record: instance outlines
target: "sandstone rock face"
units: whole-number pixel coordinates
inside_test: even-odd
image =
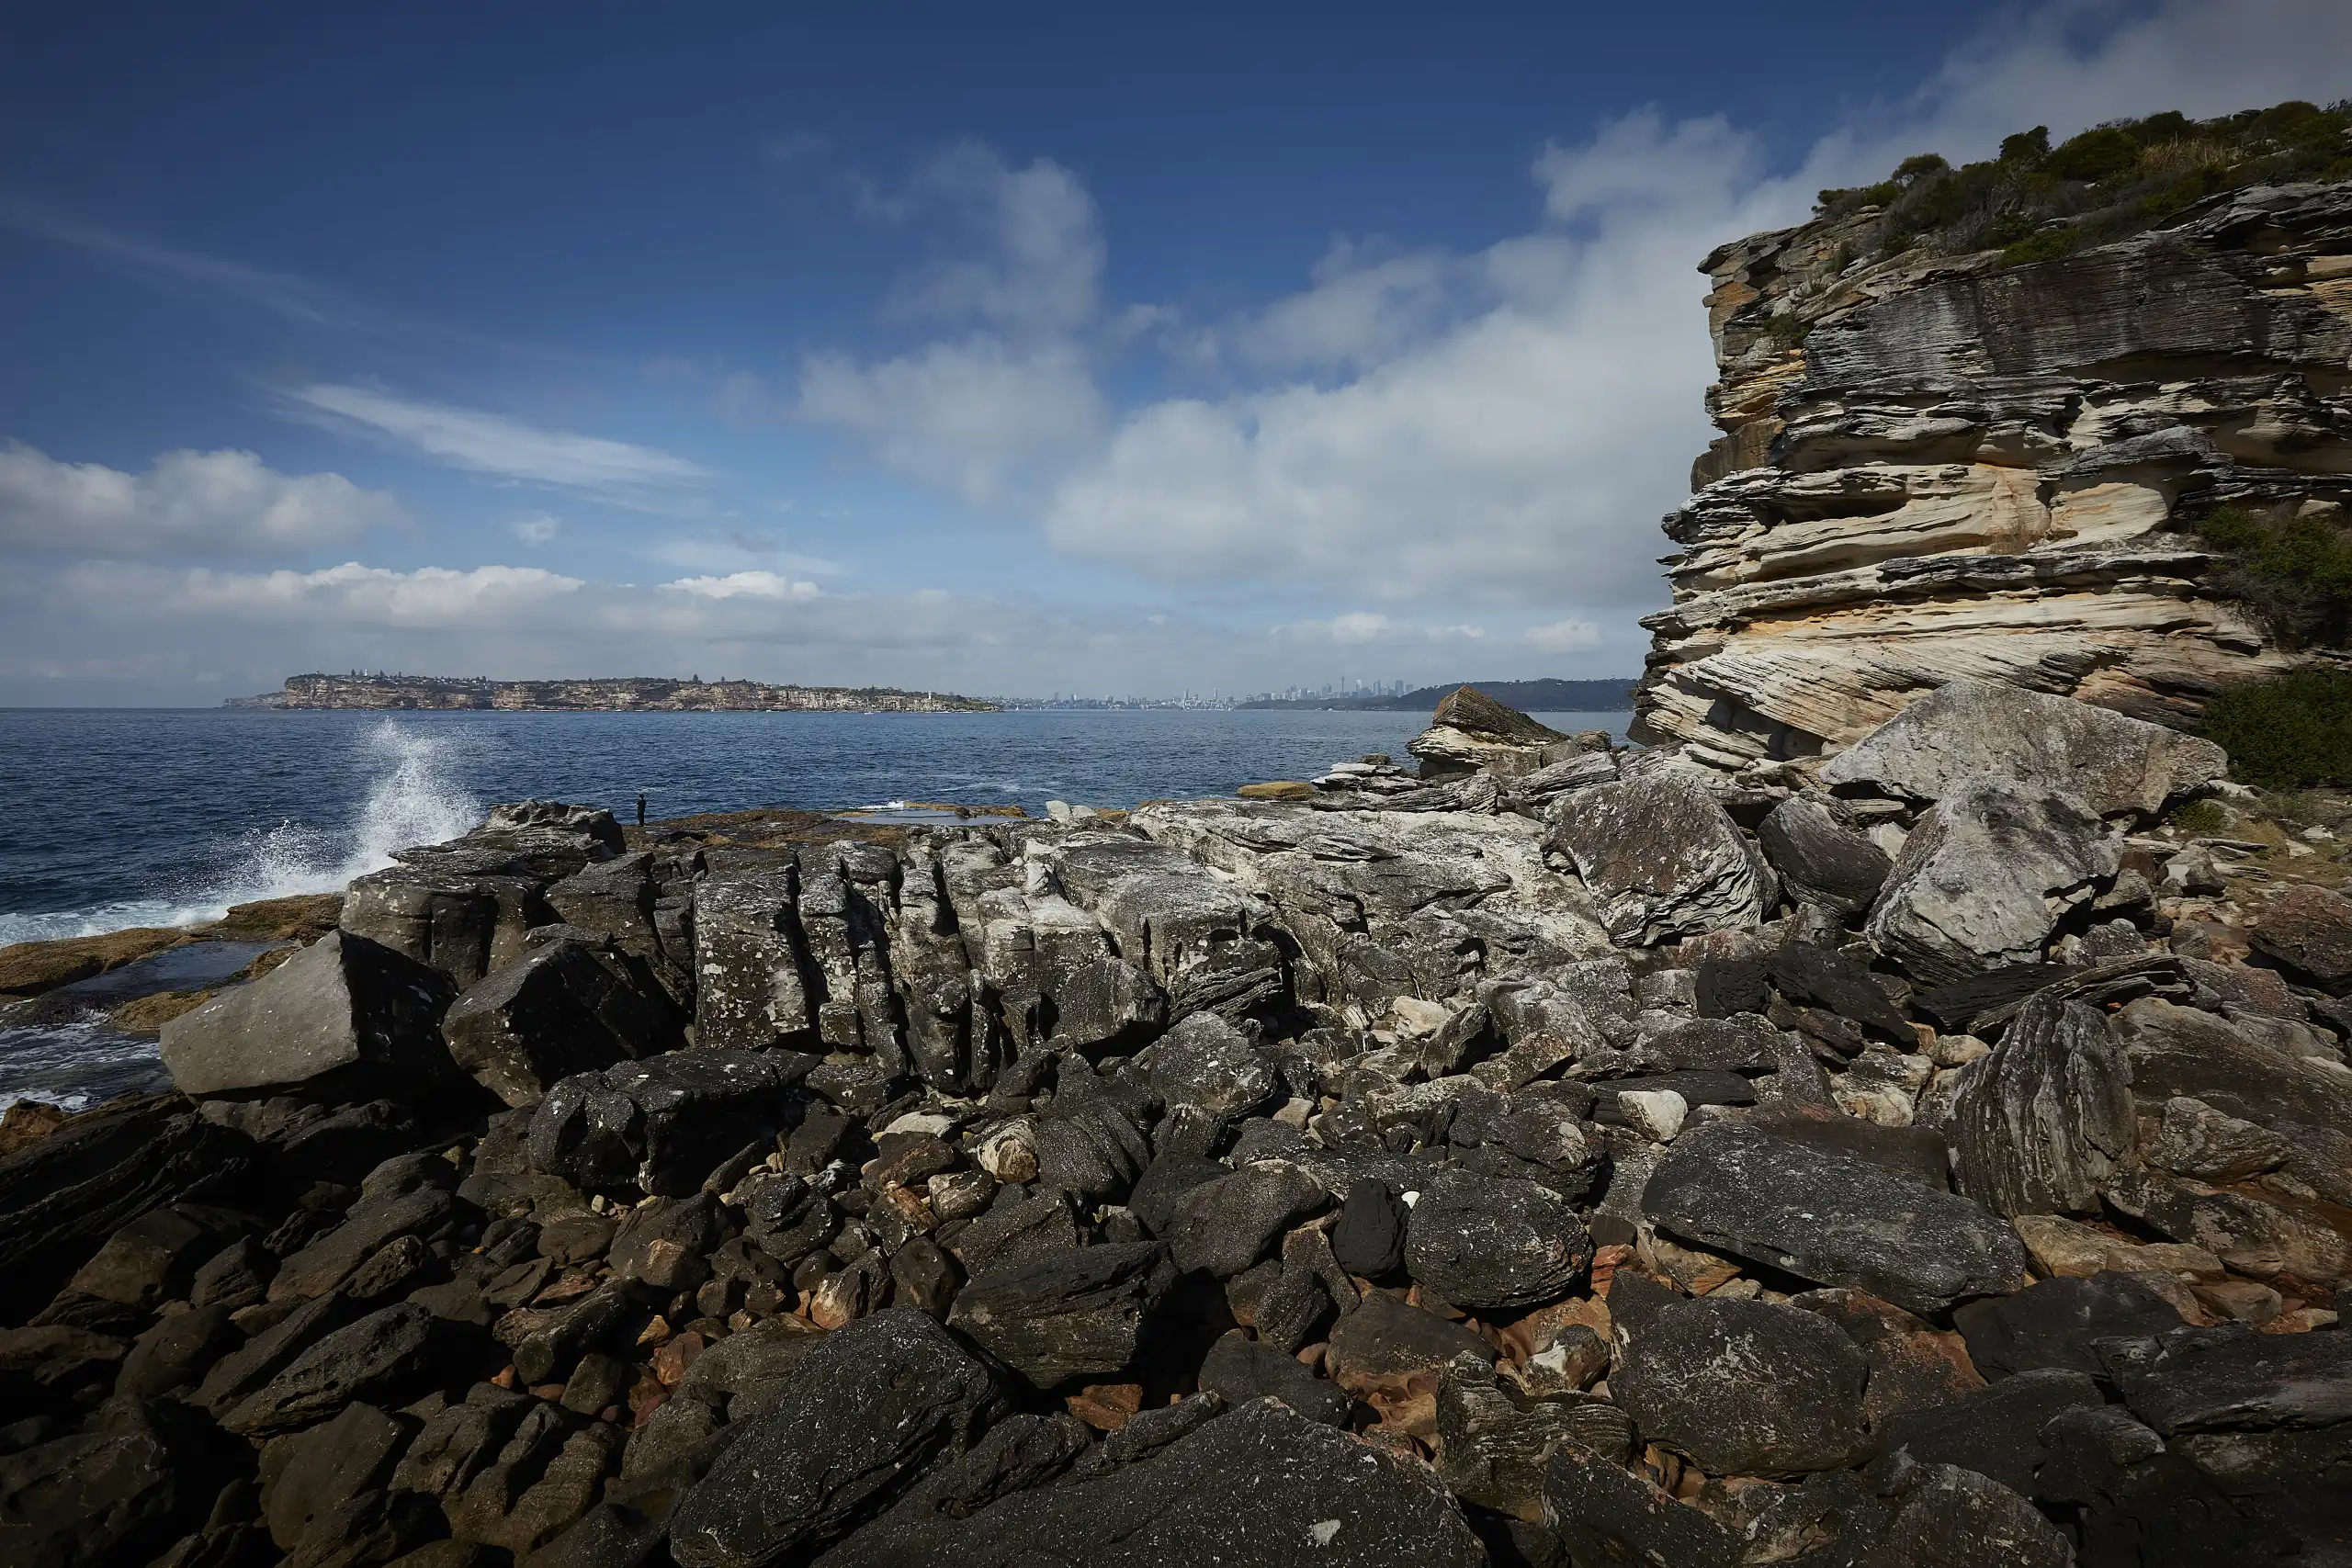
[[[1510,778],[1531,773],[1563,758],[1545,750],[1576,750],[1571,739],[1470,686],[1463,686],[1441,701],[1432,716],[1431,727],[1408,744],[1408,752],[1421,760],[1423,778],[1442,778],[1484,770]]]
[[[1645,621],[1655,637],[1634,738],[1690,743],[1691,755],[1726,768],[1840,750],[1932,689],[1966,678],[2069,696],[2162,724],[2189,721],[2219,684],[2291,666],[2253,614],[2217,592],[2213,558],[2191,525],[2220,504],[2341,506],[2347,451],[2337,373],[2352,351],[2352,312],[2325,255],[2352,209],[2352,187],[2313,185],[2240,191],[2193,209],[2172,227],[2034,265],[2004,265],[1998,252],[1848,264],[1871,218],[1825,220],[1732,243],[1705,260],[1720,378],[1707,403],[1724,435],[1694,468],[1692,499],[1667,520],[1674,604]]]

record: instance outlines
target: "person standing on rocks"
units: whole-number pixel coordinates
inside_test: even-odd
[[[645,826],[646,820],[647,796],[643,792],[639,792],[637,797],[636,806],[637,825],[641,829]]]

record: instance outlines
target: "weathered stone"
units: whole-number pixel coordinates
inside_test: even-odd
[[[805,972],[809,961],[804,952],[795,908],[795,872],[782,867],[772,871],[733,870],[702,879],[695,885],[695,1040],[698,1047],[763,1049],[777,1045],[804,1046],[814,1042],[815,1017]]]
[[[607,1258],[614,1273],[643,1280],[657,1290],[671,1292],[694,1289],[708,1273],[704,1258],[721,1239],[718,1203],[709,1193],[700,1191],[681,1199],[654,1199],[630,1212],[613,1236]]]
[[[1613,1400],[1632,1416],[1645,1436],[1685,1453],[1709,1474],[1773,1475],[1838,1468],[1850,1461],[1863,1444],[1860,1404],[1869,1364],[1841,1331],[1811,1313],[1751,1301],[1678,1298],[1659,1304],[1632,1325],[1617,1318],[1618,1359],[1610,1384]]]
[[[2034,1475],[2044,1456],[2040,1434],[2051,1421],[2068,1410],[2098,1409],[2105,1403],[2093,1379],[2076,1371],[2051,1368],[2023,1371],[1939,1406],[1917,1407],[1892,1414],[1874,1428],[1872,1445],[1877,1454],[1903,1454],[1920,1463],[1959,1465],[2028,1496],[2039,1495]]]
[[[825,1338],[788,1376],[764,1414],[750,1426],[679,1505],[671,1523],[671,1551],[682,1568],[741,1568],[807,1560],[886,1507],[935,1466],[968,1450],[989,1425],[1006,1412],[1005,1398],[989,1372],[933,1320],[917,1312],[893,1309],[862,1320]]]
[[[1741,1561],[1740,1542],[1734,1534],[1702,1510],[1679,1502],[1648,1479],[1577,1442],[1562,1442],[1554,1449],[1544,1483],[1545,1521],[1577,1560],[1601,1563],[1671,1564],[1673,1568],[1735,1568]]]
[[[1642,1211],[1657,1224],[1691,1241],[1762,1262],[1822,1284],[1856,1286],[1916,1312],[1939,1313],[1970,1297],[2018,1290],[2026,1282],[2024,1250],[2008,1226],[1976,1204],[1845,1153],[1804,1145],[1755,1127],[1723,1123],[1682,1137],[1651,1174],[1642,1197]]]
[[[1996,783],[1977,783],[1956,788],[1926,813],[1912,831],[1870,915],[1866,929],[1873,947],[1927,983],[1951,982],[1996,966],[2037,961],[2056,922],[2055,906],[2089,896],[2098,883],[2116,874],[2120,845],[2096,816],[2068,798]]]
[[[1428,1472],[1266,1400],[1203,1424],[1141,1458],[1053,1485],[1015,1491],[957,1519],[945,1508],[929,1512],[933,1528],[919,1537],[890,1533],[869,1555],[855,1537],[826,1560],[829,1568],[892,1568],[902,1562],[954,1562],[964,1568],[1158,1568],[1175,1563],[1313,1563],[1332,1568],[1369,1568],[1404,1561],[1436,1568],[1467,1568],[1486,1562],[1486,1553],[1442,1488]]]
[[[1953,1323],[1965,1338],[1973,1364],[1990,1380],[2040,1369],[2058,1369],[2098,1375],[2103,1371],[2094,1347],[2100,1338],[2159,1334],[2179,1326],[2179,1314],[2134,1274],[2105,1272],[2089,1277],[2045,1280],[2015,1295],[1968,1303],[1954,1314]]]
[[[1079,1376],[1103,1377],[1133,1365],[1170,1281],[1169,1269],[1157,1242],[1091,1247],[975,1273],[958,1294],[948,1323],[1042,1389]]]
[[[398,1405],[436,1378],[456,1332],[420,1306],[401,1302],[371,1314],[316,1342],[255,1393],[220,1418],[223,1427],[244,1436],[266,1436],[313,1425],[356,1399]]]
[[[1772,809],[1757,828],[1757,839],[1793,901],[1816,904],[1844,915],[1860,914],[1871,905],[1893,866],[1890,858],[1868,835],[1843,825],[1819,802],[1793,795]]]
[[[780,1054],[696,1049],[678,1052],[564,1079],[549,1091],[531,1121],[527,1147],[531,1168],[561,1177],[584,1191],[680,1196],[696,1190],[712,1168],[757,1136],[771,1135],[786,1115],[786,1092],[808,1070],[811,1059]]]
[[[2114,1019],[2114,1029],[2144,1115],[2175,1098],[2193,1098],[2223,1117],[2268,1132],[2285,1143],[2280,1164],[2330,1202],[2352,1207],[2352,1081],[2334,1061],[2305,1056],[2262,1038],[2250,1019],[2228,1020],[2151,997],[2132,1001]],[[2262,1157],[2276,1145],[2252,1133],[2233,1133],[2211,1152],[2220,1172]]]
[[[1419,1435],[1434,1435],[1436,1390],[1445,1370],[1456,1357],[1467,1351],[1492,1362],[1497,1353],[1481,1337],[1461,1325],[1408,1304],[1384,1292],[1373,1291],[1336,1325],[1326,1354],[1331,1381],[1381,1413],[1383,1425]]]
[[[1163,1235],[1179,1270],[1203,1269],[1217,1279],[1229,1279],[1256,1263],[1285,1231],[1321,1212],[1329,1199],[1321,1186],[1295,1166],[1268,1160],[1191,1188],[1176,1201],[1170,1223]]]
[[[2222,778],[2228,757],[2217,744],[2100,707],[1996,682],[1958,679],[1917,701],[1822,768],[1823,782],[1928,801],[1942,800],[1963,785],[1998,780],[2030,792],[2068,795],[2101,817],[2127,811],[2153,818],[2171,800]]]
[[[1875,1433],[1897,1412],[1949,1404],[1984,1386],[1984,1380],[1971,1362],[1963,1338],[1953,1332],[1935,1330],[1914,1314],[1868,1293],[1844,1287],[1804,1292],[1790,1298],[1789,1304],[1818,1314],[1840,1327],[1869,1361],[1871,1373],[1862,1413],[1867,1426]]]
[[[2302,885],[2290,887],[2256,921],[2252,938],[2254,948],[2301,972],[2335,995],[2343,996],[2352,985],[2352,899],[2316,886]]]
[[[1792,942],[1772,952],[1766,963],[1767,976],[1786,1000],[1796,1005],[1819,1007],[1862,1027],[1865,1031],[1906,1051],[1916,1048],[1918,1035],[1865,967],[1841,953],[1804,942]]]
[[[381,1248],[399,1236],[429,1236],[452,1220],[457,1207],[447,1192],[429,1189],[358,1205],[348,1211],[341,1223],[286,1258],[268,1286],[267,1298],[274,1303],[307,1299],[332,1292]]]
[[[410,1100],[448,1086],[454,1069],[437,1026],[456,993],[445,977],[390,949],[346,931],[331,933],[251,984],[235,987],[164,1025],[160,1052],[177,1089],[193,1097],[298,1087],[343,1099],[364,1099],[381,1094]]]
[[[2259,1125],[2228,1115],[2193,1096],[2174,1096],[2165,1101],[2159,1134],[2142,1148],[2143,1157],[2154,1168],[2205,1180],[2226,1184],[2253,1178],[2281,1164],[2292,1149],[2287,1139]]]
[[[319,1523],[329,1519],[368,1491],[381,1490],[407,1446],[413,1431],[410,1424],[373,1405],[356,1402],[345,1406],[331,1419],[298,1436],[275,1438],[264,1448],[260,1466],[262,1513],[273,1541],[284,1552],[294,1553]]]
[[[1349,1184],[1338,1220],[1330,1234],[1330,1246],[1340,1266],[1353,1276],[1377,1280],[1403,1266],[1407,1213],[1380,1181],[1364,1179]]]
[[[1530,773],[1550,760],[1545,750],[1569,739],[1474,687],[1464,685],[1442,698],[1432,715],[1430,727],[1408,744],[1408,753],[1421,759],[1423,778],[1449,778],[1482,769],[1509,778]]]
[[[1699,784],[1666,773],[1582,790],[1563,803],[1545,841],[1568,855],[1586,885],[1601,902],[1601,919],[1611,938],[1623,944],[1646,945],[1681,936],[1755,925],[1764,909],[1762,865],[1722,807]]]
[[[671,1044],[665,1015],[584,942],[563,940],[536,945],[517,962],[494,971],[459,995],[441,1020],[443,1034],[458,1066],[511,1106],[536,1105],[559,1078],[656,1053]]]
[[[143,1562],[164,1549],[187,1526],[199,1522],[211,1494],[184,1472],[184,1461],[195,1447],[173,1428],[170,1404],[124,1400],[112,1403],[90,1428],[0,1456],[0,1557],[16,1568],[82,1568],[85,1564]]]
[[[1348,1397],[1336,1384],[1318,1377],[1295,1356],[1256,1342],[1238,1331],[1220,1337],[1211,1347],[1198,1374],[1199,1386],[1237,1408],[1261,1397],[1274,1397],[1306,1418],[1336,1427],[1345,1424],[1351,1405]]]
[[[1522,1404],[1497,1382],[1492,1365],[1476,1355],[1464,1355],[1449,1365],[1440,1382],[1436,1403],[1439,1476],[1456,1498],[1533,1523],[1543,1518],[1545,1470],[1552,1448],[1577,1434],[1576,1409],[1572,1403],[1538,1401]]]
[[[1151,1083],[1170,1107],[1195,1106],[1220,1119],[1229,1120],[1258,1110],[1273,1095],[1277,1080],[1272,1057],[1227,1021],[1210,1013],[1197,1013],[1180,1021],[1152,1046]]]
[[[1950,1130],[1962,1190],[2000,1214],[2092,1212],[2101,1185],[2134,1148],[2137,1136],[2132,1098],[2132,1070],[2102,1014],[2086,1003],[2049,991],[2026,1002],[1996,1048],[1965,1068]]]
[[[164,1317],[140,1336],[124,1359],[115,1383],[117,1393],[147,1397],[162,1394],[198,1381],[220,1354],[233,1347],[241,1339],[230,1321],[231,1308],[220,1304],[196,1307]]]
[[[1537,1305],[1565,1294],[1592,1259],[1592,1241],[1572,1210],[1555,1191],[1531,1181],[1486,1178],[1442,1169],[1423,1187],[1408,1220],[1405,1264],[1412,1278],[1444,1302],[1466,1309],[1510,1309]]]

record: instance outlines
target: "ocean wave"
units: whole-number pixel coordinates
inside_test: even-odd
[[[141,926],[192,926],[218,919],[232,905],[281,897],[340,890],[354,878],[391,864],[395,850],[457,838],[482,820],[486,807],[458,781],[458,742],[454,737],[423,735],[387,718],[367,731],[355,750],[355,764],[370,781],[352,820],[334,828],[289,820],[243,836],[221,848],[222,871],[189,890],[73,909],[33,913],[0,913],[0,943],[95,935]]]

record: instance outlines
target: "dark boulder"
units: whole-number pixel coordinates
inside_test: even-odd
[[[160,1053],[176,1088],[191,1098],[292,1088],[344,1101],[385,1095],[399,1100],[418,1100],[458,1080],[438,1028],[457,989],[443,976],[384,946],[345,931],[323,937],[255,981],[231,989],[163,1026]]]
[[[1541,1304],[1564,1295],[1590,1262],[1593,1244],[1571,1207],[1553,1190],[1531,1181],[1490,1179],[1454,1171],[1434,1171],[1414,1203],[1407,1227],[1406,1269],[1423,1288],[1452,1305],[1470,1310],[1522,1308]]]
[[[371,1491],[381,1491],[414,1434],[414,1423],[368,1404],[355,1402],[324,1423],[299,1435],[274,1438],[263,1449],[259,1472],[262,1512],[272,1540],[283,1552],[295,1553],[320,1525],[329,1527],[318,1533],[328,1535],[349,1516],[349,1506]],[[332,1548],[343,1542],[331,1539],[317,1544]]]
[[[1220,1280],[1238,1275],[1261,1259],[1290,1228],[1321,1212],[1329,1201],[1322,1187],[1297,1168],[1283,1162],[1261,1162],[1189,1189],[1178,1200],[1164,1236],[1176,1267],[1182,1270],[1201,1269]]]
[[[956,1520],[942,1517],[919,1546],[902,1537],[893,1541],[897,1557],[859,1556],[854,1540],[832,1563],[951,1562],[961,1568],[1161,1568],[1179,1563],[1315,1564],[1319,1568],[1381,1568],[1406,1562],[1426,1568],[1484,1568],[1487,1554],[1443,1489],[1427,1471],[1266,1400],[1204,1423],[1146,1457],[1049,1486],[1018,1491]],[[684,1568],[705,1568],[682,1555]]]
[[[1366,1279],[1379,1279],[1403,1266],[1407,1212],[1382,1182],[1363,1178],[1349,1184],[1338,1220],[1330,1233],[1330,1246],[1339,1263],[1349,1274]]]
[[[560,1177],[586,1192],[678,1196],[696,1190],[712,1169],[757,1137],[771,1136],[786,1119],[788,1093],[813,1064],[813,1058],[776,1053],[698,1049],[676,1052],[564,1079],[550,1091],[533,1117],[526,1144],[531,1168]]]
[[[1756,837],[1794,902],[1816,904],[1845,916],[1866,911],[1893,867],[1890,858],[1866,835],[1842,824],[1819,802],[1793,795],[1770,810],[1758,826]]]
[[[1089,1453],[1093,1433],[1069,1416],[1017,1414],[996,1423],[971,1449],[936,1467],[888,1513],[819,1559],[825,1568],[891,1568],[933,1561],[938,1536],[956,1529],[956,1524],[1002,1498],[1056,1482],[1069,1473],[1075,1461]]]
[[[456,1347],[457,1330],[414,1303],[400,1303],[372,1313],[317,1341],[261,1388],[220,1417],[224,1428],[246,1437],[265,1437],[317,1424],[356,1400],[399,1405],[438,1381]]]
[[[1957,1465],[1975,1472],[2027,1496],[2038,1496],[2034,1475],[2044,1456],[2041,1434],[2050,1422],[2069,1410],[2101,1408],[2105,1403],[2092,1377],[2063,1369],[2042,1368],[2004,1379],[1947,1404],[1900,1411],[1890,1416],[1872,1434],[1872,1450],[1880,1455],[1902,1454],[1920,1463]]]
[[[1193,1106],[1221,1120],[1230,1120],[1260,1109],[1273,1094],[1279,1083],[1272,1056],[1257,1046],[1250,1037],[1217,1014],[1200,1011],[1178,1022],[1152,1045],[1151,1083],[1170,1107]]]
[[[606,1258],[615,1274],[639,1280],[663,1292],[693,1290],[708,1275],[705,1256],[721,1241],[720,1206],[709,1193],[700,1191],[680,1199],[653,1199],[628,1213],[614,1234]]]
[[[198,1449],[168,1404],[123,1399],[111,1402],[85,1430],[0,1456],[0,1559],[14,1568],[68,1568],[146,1562],[201,1517],[213,1495],[200,1475],[187,1473]]]
[[[1652,1481],[1576,1442],[1563,1442],[1555,1449],[1544,1480],[1545,1519],[1578,1564],[1655,1564],[1662,1568],[1736,1568],[1742,1559],[1739,1539],[1704,1511],[1676,1500]]]
[[[2352,899],[2316,886],[2294,885],[2267,908],[2254,926],[2251,943],[2258,952],[2303,975],[2332,994],[2343,997],[2352,987]]]
[[[137,1338],[124,1359],[115,1385],[118,1393],[148,1397],[159,1395],[198,1382],[220,1355],[234,1347],[241,1339],[230,1320],[230,1308],[220,1305],[195,1307],[162,1317]]]
[[[1384,1424],[1432,1436],[1435,1430],[1435,1395],[1441,1378],[1457,1357],[1466,1352],[1493,1363],[1496,1350],[1472,1330],[1375,1289],[1335,1325],[1326,1353],[1327,1369],[1334,1383],[1383,1412]]]
[[[0,1158],[0,1322],[21,1322],[51,1296],[69,1274],[87,1260],[104,1238],[142,1214],[173,1202],[232,1190],[254,1167],[252,1142],[194,1113],[175,1096],[158,1096],[70,1119],[50,1135]]]
[[[2157,1332],[2118,1331],[2095,1348],[2103,1372],[2111,1378],[2133,1415],[2166,1438],[2202,1433],[2336,1428],[2340,1437],[2352,1418],[2352,1337],[2339,1333],[2263,1336],[2235,1325],[2214,1328],[2189,1328],[2176,1324]]]
[[[1599,903],[1601,922],[1620,944],[1645,946],[1713,931],[1754,926],[1764,913],[1769,870],[1712,793],[1694,780],[1662,772],[1581,789],[1562,804],[1544,843],[1566,855]]]
[[[1916,1312],[1938,1314],[1968,1298],[2013,1291],[2026,1281],[2024,1248],[2012,1229],[1975,1203],[1853,1156],[1803,1144],[1751,1126],[1723,1124],[1701,1129],[1679,1139],[1653,1171],[1642,1198],[1643,1212],[1656,1224],[1690,1241],[1770,1265],[1816,1283],[1856,1286]]]
[[[1238,1331],[1222,1336],[1212,1345],[1197,1376],[1200,1388],[1221,1397],[1228,1405],[1237,1407],[1264,1396],[1278,1399],[1304,1417],[1333,1426],[1344,1426],[1351,1407],[1349,1396],[1335,1384],[1317,1376],[1293,1355],[1254,1341]]]
[[[815,1014],[807,976],[810,968],[796,910],[796,872],[787,868],[734,869],[699,880],[695,885],[695,1038],[698,1047],[752,1050],[814,1044]]]
[[[2179,1313],[2128,1272],[2105,1271],[2084,1278],[2046,1279],[2016,1294],[1968,1303],[1953,1314],[1954,1325],[1964,1337],[1972,1361],[1988,1379],[1999,1379],[2038,1369],[2061,1369],[2098,1376],[2104,1371],[2095,1345],[2105,1337],[2156,1335],[2181,1326]]]
[[[948,1320],[951,1325],[1038,1387],[1047,1389],[1079,1376],[1103,1377],[1132,1366],[1141,1350],[1152,1316],[1168,1292],[1172,1272],[1157,1242],[1093,1246],[975,1273],[959,1292]]]
[[[890,1505],[933,1469],[970,1449],[989,1425],[1006,1413],[1005,1398],[990,1373],[934,1321],[911,1310],[893,1309],[859,1321],[830,1336],[795,1369],[764,1414],[748,1427],[679,1505],[671,1523],[671,1551],[681,1568],[757,1568],[806,1561]]]
[[[1618,1363],[1609,1379],[1611,1396],[1650,1439],[1685,1453],[1708,1474],[1783,1475],[1843,1467],[1862,1449],[1861,1402],[1869,1367],[1863,1356],[1837,1326],[1800,1309],[1751,1301],[1676,1298],[1658,1303],[1631,1325],[1622,1317],[1617,1321]]]
[[[1773,952],[1767,963],[1767,976],[1784,998],[1792,1004],[1822,1008],[1907,1052],[1918,1049],[1918,1036],[1864,966],[1842,953],[1805,942],[1790,942]]]
[[[1951,1129],[1962,1191],[2001,1214],[2096,1213],[2099,1190],[2132,1151],[2136,1142],[2132,1066],[2102,1012],[2059,991],[2044,991],[2027,1000],[1992,1054],[1969,1066],[1954,1103]]]
[[[203,1205],[179,1204],[144,1213],[114,1232],[94,1256],[73,1275],[64,1289],[73,1294],[115,1303],[144,1314],[165,1301],[188,1297],[198,1267],[231,1237],[255,1226],[251,1217]]]
[[[442,1032],[456,1064],[510,1106],[536,1105],[559,1078],[657,1054],[674,1043],[665,1010],[639,993],[614,963],[581,940],[558,940],[533,946],[523,958],[485,976],[458,997],[442,1020]]]

